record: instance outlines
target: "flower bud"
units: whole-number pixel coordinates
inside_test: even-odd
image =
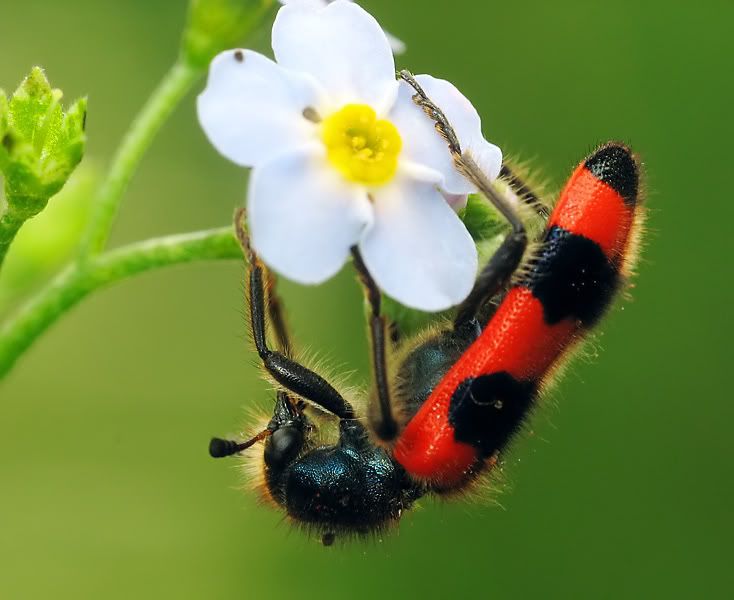
[[[205,69],[215,56],[226,49],[238,46],[241,40],[275,12],[280,3],[273,0],[191,0],[187,27],[184,33],[182,50],[186,64],[198,69]]]
[[[62,188],[82,158],[86,141],[85,128],[87,99],[80,99],[65,112],[61,105],[62,91],[51,88],[42,70],[36,66],[8,101],[4,93],[0,93],[0,170],[4,178],[5,206],[0,208],[0,264],[7,248],[22,224],[45,208],[48,200]]]

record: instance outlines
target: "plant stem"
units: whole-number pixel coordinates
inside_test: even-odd
[[[95,200],[91,220],[82,243],[79,260],[83,261],[101,252],[106,245],[122,196],[147,149],[163,124],[201,75],[202,71],[179,61],[167,73],[132,124],[119,147],[107,176],[101,187]]]
[[[242,253],[230,226],[218,229],[163,237],[132,244],[90,259],[85,264],[73,263],[24,306],[0,330],[0,379],[4,378],[24,351],[63,314],[92,292],[113,283],[153,269],[196,261],[241,258]]]
[[[0,268],[1,268],[10,245],[18,232],[24,221],[20,218],[8,207],[5,213],[0,216]]]

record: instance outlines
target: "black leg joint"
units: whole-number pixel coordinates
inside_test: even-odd
[[[356,418],[353,409],[339,393],[323,378],[309,369],[278,352],[267,351],[262,357],[264,366],[274,379],[285,388],[318,405],[342,419],[351,419]]]

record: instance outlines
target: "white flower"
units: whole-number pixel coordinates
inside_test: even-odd
[[[354,246],[358,246],[368,270],[383,291],[405,305],[427,311],[440,311],[461,302],[472,288],[477,272],[477,252],[471,236],[442,194],[463,195],[476,190],[454,167],[446,144],[436,132],[432,121],[412,102],[412,88],[395,80],[393,57],[385,36],[375,19],[354,3],[338,0],[323,8],[314,8],[298,2],[280,8],[273,27],[272,44],[277,63],[257,53],[244,50],[225,51],[212,62],[207,88],[197,100],[200,123],[213,144],[222,154],[239,165],[253,167],[248,194],[248,216],[252,246],[272,269],[295,281],[308,284],[321,283],[339,272]],[[501,166],[502,152],[482,138],[480,118],[470,102],[449,82],[418,75],[418,81],[451,121],[460,139],[490,178],[496,178]]]
[[[321,8],[333,2],[335,0],[279,0],[281,4],[285,5],[288,4],[300,3],[311,6],[313,8]],[[385,31],[386,38],[387,37],[394,54],[398,55],[404,53],[406,49],[405,43],[396,37]],[[351,2],[352,0],[347,0]]]

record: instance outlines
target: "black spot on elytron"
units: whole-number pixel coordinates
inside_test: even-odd
[[[596,178],[605,183],[617,191],[627,204],[634,205],[637,201],[639,181],[639,170],[638,165],[630,149],[619,143],[611,143],[601,147],[586,160],[585,166]]]
[[[536,386],[534,382],[518,381],[505,371],[464,380],[454,392],[449,408],[449,421],[454,429],[454,436],[456,440],[476,447],[484,459],[491,456],[504,448],[511,438],[519,429],[531,405],[535,394]]]
[[[244,60],[244,53],[240,50],[236,50],[234,53],[234,57],[237,62],[243,62]]]
[[[518,282],[531,290],[533,294],[543,304],[545,320],[550,326],[570,317],[577,319],[585,326],[592,326],[602,317],[618,287],[619,277],[616,267],[610,262],[598,244],[588,238],[574,234],[558,226],[553,226],[547,232],[541,248],[528,265],[528,273]]]

